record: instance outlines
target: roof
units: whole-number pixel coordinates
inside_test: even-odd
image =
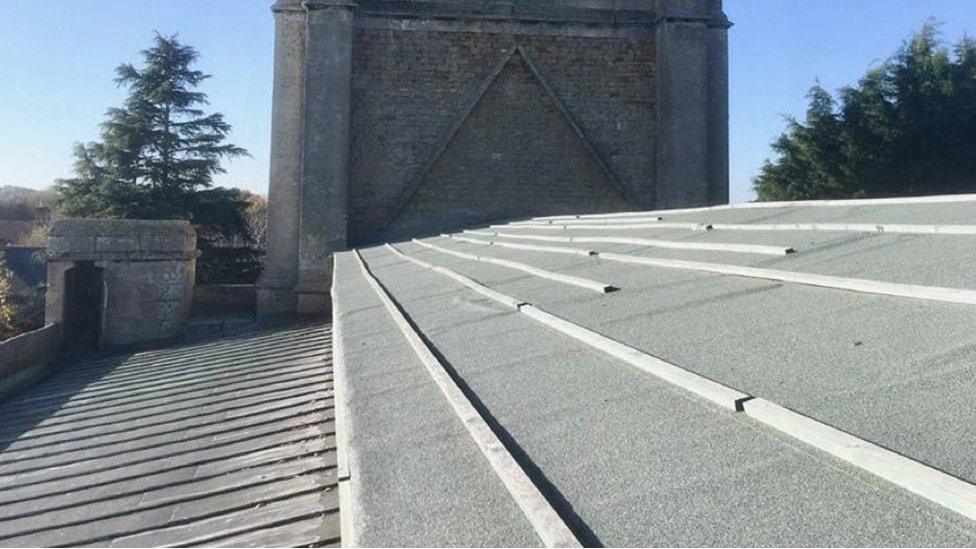
[[[908,199],[758,204],[679,210],[539,218],[337,255],[334,284],[339,442],[348,456],[351,538],[368,545],[541,545],[559,530],[544,518],[551,509],[580,543],[614,545],[973,545],[976,541],[976,401],[972,398],[976,367],[976,195]]]
[[[165,349],[98,358],[65,360],[53,376],[0,405],[0,545],[5,547],[98,546],[110,547],[189,546],[268,547],[337,546],[339,526],[331,395],[330,328],[326,324],[285,326],[261,331],[249,330]]]
[[[3,248],[3,262],[16,278],[30,288],[45,283],[47,278],[46,262],[42,259],[38,259],[37,254],[45,248],[13,246],[8,245]]]

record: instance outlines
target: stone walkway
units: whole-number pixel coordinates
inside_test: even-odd
[[[174,348],[65,365],[51,378],[0,407],[0,546],[325,546],[339,543],[332,388],[331,326],[307,325],[231,335]]]

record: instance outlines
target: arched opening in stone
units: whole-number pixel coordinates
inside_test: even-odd
[[[103,269],[96,266],[93,261],[79,261],[65,273],[64,322],[64,342],[70,348],[96,348],[100,345],[104,303]]]

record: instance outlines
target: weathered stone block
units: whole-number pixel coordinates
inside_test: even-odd
[[[140,239],[139,246],[141,250],[146,251],[175,252],[183,251],[195,248],[195,243],[189,241],[190,235],[183,233],[174,232],[165,234],[153,233],[144,233],[140,234]]]
[[[90,235],[58,235],[52,234],[49,239],[48,246],[49,257],[56,258],[61,257],[67,253],[95,253],[95,238]]]
[[[102,236],[96,237],[96,244],[95,248],[97,252],[105,253],[124,252],[133,252],[139,249],[137,235],[112,235],[110,236]]]

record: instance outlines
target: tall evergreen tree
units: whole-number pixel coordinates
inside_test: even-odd
[[[867,72],[855,86],[840,90],[839,103],[817,84],[809,94],[810,104],[805,121],[789,120],[787,130],[772,144],[777,158],[767,162],[753,184],[760,200],[902,196],[976,191],[976,95],[976,42],[966,37],[957,43],[951,52],[940,44],[937,24],[929,21],[916,33],[883,65]]]
[[[129,92],[122,107],[109,109],[100,142],[75,145],[75,177],[57,183],[63,213],[69,216],[152,219],[181,218],[191,220],[197,229],[202,254],[199,272],[205,281],[215,281],[244,272],[244,278],[255,278],[258,265],[253,253],[228,253],[225,242],[251,242],[246,213],[249,202],[240,190],[212,188],[214,176],[224,172],[221,161],[248,154],[244,149],[226,142],[231,127],[220,113],[205,113],[202,107],[208,104],[206,95],[195,89],[210,76],[192,68],[199,56],[195,49],[179,42],[175,36],[165,37],[157,34],[152,47],[142,52],[142,67],[122,63],[116,70],[116,84]],[[218,256],[232,265],[214,265]]]

